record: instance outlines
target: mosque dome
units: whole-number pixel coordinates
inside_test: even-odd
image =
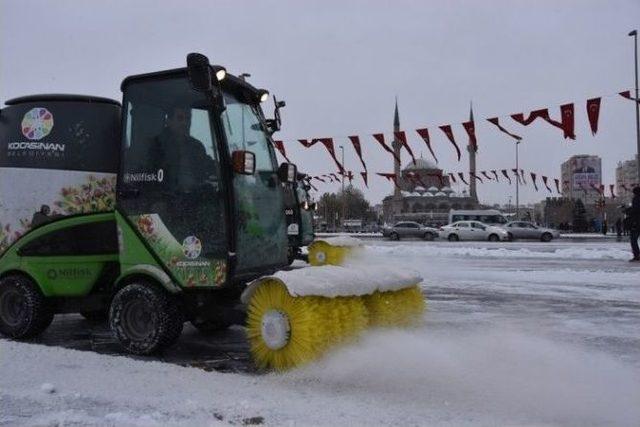
[[[435,163],[426,159],[422,158],[417,158],[415,165],[412,160],[404,167],[403,171],[424,170],[428,170],[439,169]]]

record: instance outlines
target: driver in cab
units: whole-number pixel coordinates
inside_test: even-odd
[[[190,136],[191,122],[191,108],[183,106],[173,106],[167,115],[164,128],[160,134],[154,138],[151,154],[154,163],[159,168],[164,169],[163,187],[173,192],[184,193],[190,193],[202,188],[217,172],[217,164],[206,152],[202,142]]]

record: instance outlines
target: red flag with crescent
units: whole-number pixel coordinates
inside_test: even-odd
[[[537,176],[535,173],[531,172],[530,171],[530,175],[532,179],[532,181],[536,192],[537,190],[538,192],[538,187],[536,182],[536,178]]]
[[[396,155],[393,149],[387,145],[385,141],[384,134],[380,133],[376,134],[373,134],[374,139],[383,147],[383,149],[391,154],[397,162],[400,162],[400,158]]]
[[[360,140],[359,141],[359,136],[350,136],[348,137],[353,146],[355,151],[359,158],[362,164],[365,171],[367,171],[367,167],[363,159]]]
[[[499,181],[498,175],[496,170],[491,170],[491,171],[495,178],[496,182],[500,182]]]
[[[549,187],[548,182],[548,177],[546,176],[542,176],[542,180],[545,186],[549,192],[552,192],[552,189]]]
[[[361,175],[365,185],[368,189],[368,173],[366,172],[360,172]]]
[[[469,172],[470,178],[472,178],[481,182],[482,184],[483,182],[483,180],[473,172]]]
[[[393,182],[395,186],[399,188],[397,181],[397,177],[396,174],[392,173],[376,173],[376,174],[385,178]]]
[[[548,109],[544,107],[544,109],[535,110],[530,112],[528,117],[524,119],[524,114],[522,113],[512,114],[511,117],[517,122],[525,126],[529,125],[538,118],[542,118],[547,121],[550,120]]]
[[[397,131],[399,132],[394,132],[394,136],[407,151],[411,157],[412,159],[413,164],[416,165],[416,160],[414,154],[407,141],[406,135],[404,131]]]
[[[599,98],[595,98],[587,100],[586,108],[591,130],[593,135],[597,134],[600,108],[601,102],[601,98],[597,97]]]
[[[464,175],[462,172],[459,172],[458,175],[459,179],[464,183],[467,185],[469,185],[467,181],[465,180]]]
[[[614,184],[610,184],[609,186],[610,190],[611,198],[614,199],[616,198],[616,196],[614,192]]]
[[[306,148],[308,148],[314,145],[318,142],[318,139],[298,139],[299,142]]]
[[[505,169],[501,170],[501,171],[503,175],[508,181],[511,186],[512,182],[510,176],[509,177],[508,173],[506,169]]]
[[[497,117],[493,117],[495,118],[490,118],[486,120],[493,124],[494,124],[499,130],[513,138],[518,141],[522,140],[522,137],[508,131],[502,126],[499,123],[499,118]]]
[[[575,131],[575,123],[574,104],[572,103],[560,105],[561,115],[561,128],[563,131],[563,135],[565,139],[570,138],[568,139],[576,140]]]
[[[559,183],[559,179],[555,178],[554,179],[555,184],[557,192],[557,193],[561,194]]]
[[[455,176],[453,173],[448,173],[448,174],[450,178],[453,183],[457,183]]]
[[[438,160],[433,150],[431,145],[429,133],[428,128],[423,128],[421,129],[417,129],[416,131],[420,136],[423,140],[427,146],[429,151],[438,164]]]
[[[287,162],[292,163],[287,156],[284,145],[282,140],[274,140],[274,146],[282,155],[287,161]]]
[[[456,151],[458,161],[460,161],[461,157],[461,152],[459,147],[455,140],[452,130],[451,126],[449,125],[441,125],[443,126],[439,126],[439,127],[453,145]]]
[[[344,169],[342,165],[338,160],[335,153],[333,138],[319,138],[318,141],[322,143],[325,147],[336,164],[340,173],[344,173]]]
[[[462,123],[463,126],[467,133],[469,137],[469,144],[474,151],[477,152],[478,150],[477,140],[475,132],[475,124],[473,120],[470,120],[470,121]]]

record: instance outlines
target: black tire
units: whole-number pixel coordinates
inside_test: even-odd
[[[500,240],[498,235],[496,234],[491,234],[488,236],[488,240],[492,242],[496,242]]]
[[[550,242],[553,238],[554,237],[550,234],[552,233],[543,233],[541,236],[541,241],[544,242]]]
[[[176,300],[163,289],[150,283],[144,282],[137,282],[127,285],[117,292],[112,301],[109,313],[110,326],[113,333],[123,347],[131,353],[144,355],[155,353],[173,344],[178,338],[182,332],[184,318]]]
[[[459,241],[459,238],[457,234],[451,234],[448,236],[448,240],[453,242],[454,241]]]
[[[21,275],[11,275],[0,279],[0,333],[11,338],[29,338],[40,334],[52,323],[54,312],[36,284],[30,279]]]
[[[515,239],[512,233],[510,232],[508,232],[508,240],[510,241],[514,241]]]
[[[192,321],[191,324],[203,335],[207,336],[212,335],[218,332],[223,331],[229,328],[233,323],[221,321],[214,321],[196,322]]]
[[[109,316],[108,309],[104,309],[106,310],[86,311],[80,312],[80,313],[87,321],[99,323],[104,322],[108,319]]]
[[[435,237],[433,234],[433,233],[428,232],[424,234],[423,239],[427,241],[433,241]]]
[[[394,233],[391,233],[389,237],[390,237],[390,240],[396,241],[400,240],[400,238],[398,234],[399,233],[392,232]]]

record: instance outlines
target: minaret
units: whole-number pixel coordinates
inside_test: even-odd
[[[476,176],[476,151],[469,140],[467,148],[469,155],[469,185],[470,197],[477,202],[478,200],[476,188],[476,179],[473,177]],[[472,122],[474,121],[472,105],[471,101],[470,108],[470,121]]]
[[[394,172],[398,185],[394,185],[394,199],[398,200],[402,200],[401,189],[399,188],[401,181],[401,166],[400,162],[401,144],[395,137],[395,133],[392,145],[395,154],[394,163]],[[399,132],[400,130],[400,123],[398,107],[397,96],[396,97],[394,117],[394,132]]]

